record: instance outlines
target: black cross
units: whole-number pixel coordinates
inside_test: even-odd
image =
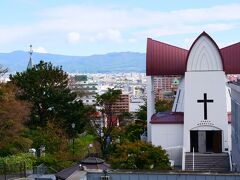
[[[204,93],[204,99],[202,100],[197,100],[198,103],[204,103],[204,119],[207,120],[207,103],[213,103],[214,102],[213,99],[209,99],[208,101],[207,97],[207,93]]]

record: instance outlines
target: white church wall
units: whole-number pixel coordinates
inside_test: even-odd
[[[177,92],[174,102],[172,109],[172,112],[184,112],[184,96],[185,92],[184,88],[186,87],[184,87],[185,81],[183,77],[180,81],[180,82]]]
[[[175,162],[175,165],[181,165],[182,161],[182,156],[183,136],[183,124],[152,124],[151,128],[152,136],[152,143],[156,146],[160,146],[165,149],[169,155],[169,158]]]
[[[151,125],[150,123],[152,115],[155,113],[155,106],[154,89],[153,85],[154,79],[155,78],[151,76],[147,76],[147,138],[148,142],[151,142],[152,133],[151,132]]]
[[[231,133],[232,135],[232,131],[231,128],[232,130],[231,125],[229,122],[228,127],[228,141],[229,151],[233,150],[232,149],[232,138]]]
[[[228,130],[227,117],[226,96],[226,92],[225,73],[222,71],[207,71],[203,72],[185,72],[185,101],[184,106],[185,104],[184,110],[185,108],[184,117],[184,146],[186,149],[186,151],[190,151],[190,130],[197,127],[199,129],[203,128],[207,126],[211,129],[214,130],[218,129],[223,130],[223,149],[228,148]],[[211,103],[207,103],[207,118],[205,121],[204,114],[204,103],[198,103],[197,100],[203,100],[205,92],[207,94],[207,98],[215,101]]]
[[[221,58],[219,52],[216,47],[210,39],[206,36],[201,36],[194,45],[189,55],[187,65],[187,71],[208,71],[210,70],[212,71],[221,70],[222,72],[223,68]]]
[[[226,84],[226,100],[227,108],[227,112],[231,112],[231,98],[230,93],[231,95],[231,90]],[[226,80],[227,82],[227,77]]]

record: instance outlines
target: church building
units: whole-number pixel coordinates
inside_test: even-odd
[[[182,170],[194,170],[194,161],[192,158],[193,151],[196,157],[195,164],[198,161],[197,156],[203,157],[207,155],[206,159],[213,162],[212,157],[219,155],[218,159],[222,158],[226,160],[229,166],[229,171],[231,168],[229,156],[231,149],[231,109],[230,90],[227,85],[227,74],[240,74],[240,42],[220,49],[214,40],[204,31],[196,39],[188,50],[150,39],[147,40],[146,70],[147,80],[147,107],[148,129],[148,141],[155,145],[160,146],[167,151],[171,160],[174,160],[175,165],[182,166]],[[172,110],[172,112],[155,112],[155,101],[153,89],[153,82],[154,76],[169,76],[176,75],[181,76],[181,80],[177,92]],[[223,166],[216,170],[223,170]],[[209,166],[212,167],[211,163]]]

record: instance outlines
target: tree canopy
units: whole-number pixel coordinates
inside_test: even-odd
[[[112,153],[109,159],[111,164],[111,167],[117,169],[149,169],[166,170],[170,168],[169,160],[165,150],[164,150],[160,147],[156,147],[148,143],[146,143],[142,141],[136,141],[134,142],[125,142],[121,144],[116,145],[115,149]]]
[[[156,101],[155,106],[156,112],[160,112],[171,111],[173,104],[173,100],[163,99],[159,99],[161,100]]]
[[[62,67],[55,66],[50,62],[39,61],[40,63],[33,66],[34,67],[23,72],[18,72],[14,75],[11,75],[10,78],[11,82],[16,85],[19,89],[18,93],[18,97],[24,100],[26,100],[32,104],[31,114],[31,118],[29,122],[29,127],[36,127],[38,126],[43,127],[47,125],[50,120],[56,123],[62,127],[68,132],[72,131],[71,130],[71,122],[76,124],[75,130],[81,132],[85,124],[85,118],[83,117],[84,109],[83,103],[80,101],[76,101],[76,94],[70,91],[68,87],[68,75],[62,69]]]
[[[92,131],[93,131],[97,138],[97,140],[100,144],[101,148],[101,150],[104,157],[107,153],[109,140],[112,138],[111,135],[115,127],[115,126],[112,120],[114,113],[112,108],[115,102],[119,99],[120,99],[121,91],[122,90],[111,89],[107,89],[109,90],[105,93],[101,95],[97,95],[96,98],[96,106],[98,106],[99,107],[101,112],[102,112],[103,118],[102,116],[101,122],[103,122],[103,128],[96,120],[92,120],[90,124],[91,126]],[[105,118],[107,119],[106,124],[105,123]]]
[[[20,100],[15,99],[15,93],[18,89],[16,87],[10,84],[6,84],[2,83],[0,85],[1,98],[0,96],[0,135],[1,139],[0,148],[0,155],[8,155],[17,152],[21,152],[21,150],[26,150],[31,144],[31,140],[25,138],[21,136],[21,134],[24,130],[24,122],[25,122],[29,119],[30,109],[30,104]]]

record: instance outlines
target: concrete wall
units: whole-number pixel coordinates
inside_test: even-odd
[[[194,173],[196,174],[189,173],[191,174],[183,173],[164,173],[144,172],[137,172],[139,173],[133,172],[127,172],[125,173],[108,173],[108,176],[110,176],[110,180],[239,180],[240,178],[240,174],[232,175],[220,175],[200,174]],[[87,176],[87,180],[100,180],[102,175],[105,175],[102,173],[88,173]]]
[[[233,171],[237,171],[240,172],[240,85],[236,86],[238,85],[231,84],[230,87],[231,87],[232,99],[232,137],[232,163],[236,165],[233,166]]]

